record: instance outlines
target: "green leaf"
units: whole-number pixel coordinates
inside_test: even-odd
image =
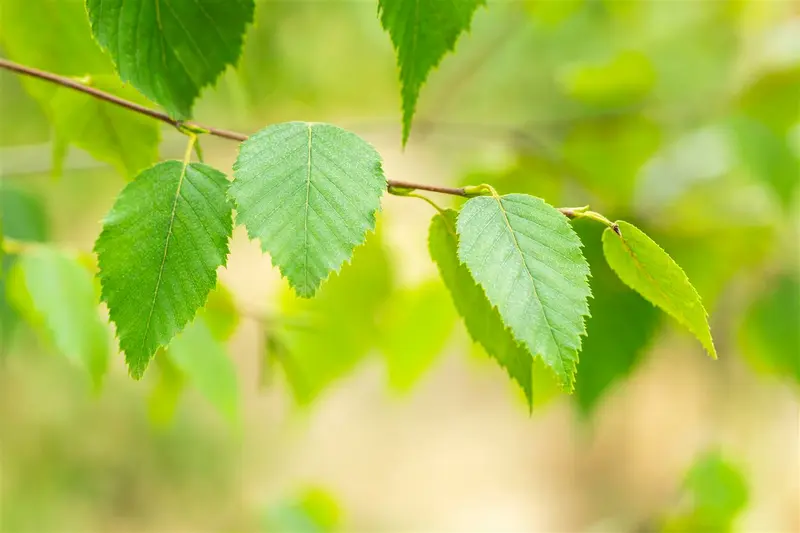
[[[157,161],[160,136],[159,123],[153,119],[67,88],[60,88],[50,101],[54,125],[61,142],[68,142],[85,150],[97,159],[112,164],[120,174],[130,178]],[[97,88],[135,102],[142,103],[144,99],[129,86],[125,86],[113,76],[98,76],[91,78],[90,85]]]
[[[624,283],[670,315],[687,328],[698,338],[713,359],[717,356],[711,335],[706,313],[699,295],[677,263],[661,248],[638,228],[624,221],[618,221],[619,235],[609,228],[603,232],[603,248],[607,262]]]
[[[588,220],[575,220],[572,225],[584,243],[583,252],[589,263],[592,276],[591,282],[592,296],[590,303],[591,314],[586,323],[587,334],[582,347],[574,398],[581,412],[590,414],[615,383],[629,375],[645,354],[649,343],[657,329],[661,315],[656,308],[636,293],[629,290],[608,266],[603,256],[602,243],[603,226]]]
[[[747,311],[740,329],[739,339],[743,355],[758,369],[792,379],[800,385],[800,282],[796,275],[785,274],[776,279],[751,305]]]
[[[185,377],[188,383],[192,385],[234,425],[239,421],[239,390],[236,369],[223,344],[214,337],[205,320],[197,318],[172,340],[166,352],[167,357]]]
[[[111,56],[123,81],[129,82],[151,100],[163,106],[173,118],[184,119],[191,117],[193,104],[202,88],[215,82],[228,65],[234,65],[240,55],[246,26],[253,20],[254,0],[85,0],[93,34]]]
[[[237,223],[245,226],[251,239],[260,239],[263,250],[271,254],[272,260],[300,296],[309,297],[314,295],[321,282],[350,258],[355,247],[365,241],[367,231],[375,228],[375,215],[386,187],[380,156],[373,147],[356,135],[332,125],[300,122],[292,122],[267,127],[243,142],[234,168],[235,180],[229,191],[237,206]]]
[[[44,330],[46,336],[70,361],[87,369],[95,385],[99,386],[107,369],[109,336],[107,328],[100,318],[91,274],[77,261],[54,249],[41,246],[25,252],[19,259],[11,276],[19,276],[20,283],[9,283],[13,287],[18,287],[11,295],[15,307],[35,328]]]
[[[144,103],[144,99],[133,89],[122,85],[114,74],[113,66],[92,37],[85,10],[79,1],[55,2],[41,0],[2,0],[2,16],[0,20],[0,38],[9,57],[27,65],[64,75],[89,79],[92,86],[139,103]],[[30,78],[23,79],[27,90],[37,101],[55,128],[54,151],[54,170],[58,174],[58,167],[66,153],[66,144],[75,144],[99,160],[110,163],[124,175],[133,176],[138,171],[154,163],[158,158],[159,128],[158,122],[76,91]]]
[[[390,387],[397,391],[408,392],[433,362],[435,357],[441,353],[452,332],[455,321],[455,314],[446,291],[440,282],[428,282],[414,288],[399,291],[392,295],[388,310],[383,316],[383,328],[385,332],[382,337],[381,348],[386,360]]]
[[[308,405],[329,386],[352,370],[379,342],[378,314],[391,293],[392,275],[388,258],[379,234],[369,237],[366,244],[355,251],[352,263],[333,276],[314,299],[301,299],[287,290],[281,303],[281,320],[286,326],[280,337],[284,349],[272,354],[283,369],[296,400],[300,405]]]
[[[581,242],[564,215],[540,199],[527,195],[511,194],[503,196],[482,196],[468,200],[458,216],[457,227],[459,238],[458,257],[468,268],[517,341],[533,355],[539,355],[554,372],[565,389],[572,390],[582,337],[585,333],[584,316],[589,315],[588,300],[590,293],[588,283],[589,267],[581,252]]]
[[[454,49],[457,39],[463,32],[468,31],[474,13],[478,7],[485,4],[485,0],[379,0],[379,13],[382,26],[389,32],[396,54],[400,74],[403,115],[403,126],[402,141],[404,145],[408,139],[420,89],[431,70],[435,68],[447,52]]]
[[[458,261],[458,239],[455,232],[456,222],[456,211],[448,210],[432,219],[429,234],[429,251],[452,298],[458,312],[463,319],[468,332],[473,341],[479,343],[507,372],[512,380],[516,381],[522,389],[528,401],[529,407],[533,405],[532,373],[533,357],[517,343],[504,325],[499,313],[488,301],[485,294],[475,281],[466,266]]]
[[[688,472],[683,484],[687,509],[668,517],[664,524],[663,531],[671,533],[682,533],[709,532],[720,533],[732,531],[735,519],[746,506],[749,498],[749,490],[743,475],[738,468],[716,452],[709,452],[697,459]]]
[[[125,353],[130,374],[136,379],[140,378],[157,348],[166,345],[194,316],[216,283],[216,269],[226,263],[232,226],[231,208],[226,196],[228,184],[224,174],[205,164],[165,161],[143,172],[122,191],[104,222],[103,230],[95,245],[98,261],[103,300],[108,304],[111,321],[115,323],[121,348]]]

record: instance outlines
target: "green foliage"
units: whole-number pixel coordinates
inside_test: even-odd
[[[130,83],[150,99],[162,106],[176,119],[185,119],[191,117],[193,104],[202,88],[215,82],[228,65],[233,65],[240,55],[246,26],[253,20],[254,0],[132,0],[85,0],[93,35],[112,57],[122,80]]]
[[[379,13],[382,26],[389,32],[397,57],[397,62],[400,72],[403,119],[402,141],[404,145],[408,139],[420,89],[432,69],[436,67],[447,52],[453,50],[459,35],[468,30],[474,13],[478,7],[484,4],[484,0],[452,0],[447,2],[439,0],[379,0]]]
[[[78,77],[89,75],[113,74],[113,66],[93,40],[84,7],[79,1],[57,2],[46,0],[0,0],[0,42],[9,58],[42,69],[62,75]],[[50,108],[49,99],[59,90],[58,86],[27,78],[24,82],[28,91],[46,111]]]
[[[229,191],[237,206],[237,223],[245,226],[251,239],[260,239],[263,250],[269,252],[274,262],[300,297],[312,297],[322,281],[349,259],[355,247],[364,242],[367,232],[375,228],[375,215],[380,206],[380,199],[386,187],[380,156],[371,146],[356,135],[331,125],[300,122],[293,122],[267,127],[243,142],[234,168],[235,180]]]
[[[603,250],[608,263],[624,283],[639,293],[652,303],[665,311],[688,329],[698,338],[712,358],[716,358],[717,354],[711,336],[706,313],[699,296],[682,270],[667,253],[638,228],[624,221],[618,221],[619,234],[608,228],[603,233]]]
[[[581,182],[592,194],[601,199],[607,208],[618,208],[628,206],[633,199],[639,171],[644,163],[657,152],[661,141],[661,130],[652,120],[638,115],[604,118],[580,122],[569,131],[565,139],[563,149],[565,161],[573,171],[577,180]]]
[[[407,289],[393,293],[389,309],[382,315],[383,331],[381,342],[381,349],[386,359],[389,383],[392,388],[398,391],[407,392],[416,384],[420,377],[431,365],[436,356],[440,354],[452,332],[456,317],[445,289],[440,281],[430,281],[411,289]]]
[[[800,384],[800,284],[797,275],[785,274],[772,281],[768,290],[759,296],[750,306],[745,315],[740,331],[740,341],[742,351],[748,360],[758,369],[790,379]]]
[[[563,82],[569,95],[579,101],[596,106],[614,106],[635,104],[650,92],[655,82],[655,73],[652,65],[648,58],[639,52],[624,51],[605,63],[584,65],[570,69],[564,77]]]
[[[6,183],[2,183],[0,187],[0,231],[2,238],[6,237],[23,241],[41,242],[47,240],[49,233],[48,222],[44,206],[39,198]],[[7,277],[16,259],[15,254],[6,253],[4,249],[0,256],[0,357],[4,356],[6,350],[10,345],[11,336],[19,319],[17,313],[7,300],[6,289]],[[4,243],[0,239],[0,247]]]
[[[216,269],[226,263],[232,224],[231,207],[226,196],[228,182],[222,173],[204,164],[175,161],[165,161],[143,172],[123,190],[104,222],[103,230],[96,244],[103,300],[108,304],[111,319],[116,326],[121,348],[125,353],[130,373],[134,378],[140,378],[157,348],[165,345],[186,325],[205,302],[208,292],[216,285]]]
[[[601,239],[602,227],[592,221],[578,220],[573,223],[584,245],[583,250],[589,263],[592,275],[591,279],[592,297],[589,304],[591,314],[586,323],[587,334],[582,347],[575,390],[575,399],[580,410],[586,414],[591,413],[612,385],[626,377],[642,358],[660,322],[658,310],[640,296],[626,287],[608,266],[603,256]]]
[[[215,406],[230,423],[237,424],[239,419],[239,387],[235,368],[223,344],[215,338],[204,317],[198,317],[172,340],[166,352],[167,357],[181,373],[187,382],[192,385]]]
[[[90,85],[132,101],[141,103],[145,100],[129,87],[123,86],[114,74],[113,66],[92,38],[85,10],[77,1],[66,2],[3,0],[1,4],[3,15],[0,19],[0,41],[10,57],[32,66],[87,81]],[[73,144],[85,150],[99,160],[110,163],[123,175],[131,177],[138,171],[156,162],[158,157],[159,125],[154,121],[82,93],[36,80],[25,80],[26,89],[37,101],[55,128],[54,172],[58,174],[68,145]]]
[[[463,319],[468,332],[473,341],[479,343],[508,373],[511,378],[519,384],[526,396],[529,406],[533,405],[532,372],[533,358],[524,348],[520,346],[506,327],[500,314],[487,299],[484,292],[474,279],[468,269],[458,258],[458,238],[456,234],[456,211],[449,210],[433,217],[429,232],[429,251],[450,294],[457,310]]]
[[[582,337],[585,333],[584,316],[589,315],[588,300],[590,293],[588,284],[589,268],[581,252],[581,242],[563,215],[540,199],[528,195],[511,194],[500,197],[495,195],[472,198],[463,207],[458,217],[457,230],[459,236],[458,257],[468,268],[517,341],[532,355],[538,355],[552,369],[565,389],[572,390]]]
[[[157,162],[160,133],[158,122],[114,105],[66,88],[59,88],[50,101],[57,142],[72,144],[84,149],[97,159],[112,164],[121,175],[131,178],[141,171]],[[124,85],[114,76],[93,76],[87,80],[89,85],[134,102],[144,103],[144,99],[129,86]],[[57,166],[67,153],[63,152],[56,160]]]
[[[693,533],[697,532],[724,533],[732,531],[735,518],[744,508],[748,502],[749,492],[742,472],[718,453],[712,452],[698,458],[687,474],[684,483],[686,509],[666,519],[663,528],[664,533]]]
[[[12,302],[21,316],[26,317],[33,327],[41,330],[54,346],[73,363],[86,368],[95,386],[99,386],[107,369],[109,337],[108,329],[100,319],[91,274],[73,258],[49,247],[37,246],[24,253],[19,259],[9,277],[9,291]]]
[[[350,371],[380,342],[380,311],[391,293],[392,275],[387,255],[379,233],[369,237],[366,244],[355,251],[352,264],[347,265],[324,285],[313,300],[296,297],[288,291],[284,294],[281,309],[284,348],[271,355],[280,357],[276,362],[281,365],[297,402],[305,406],[319,396],[323,390]]]

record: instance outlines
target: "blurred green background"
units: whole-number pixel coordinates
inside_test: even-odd
[[[399,88],[391,43],[379,25],[375,1],[260,1],[238,70],[231,70],[198,102],[197,122],[247,132],[285,120],[326,121],[353,130],[377,146],[389,178],[448,185],[491,183],[501,192],[533,193],[558,206],[589,204],[610,218],[636,221],[682,265],[705,301],[720,360],[710,361],[699,344],[618,281],[601,259],[598,227],[576,223],[593,271],[591,313],[574,396],[557,394],[546,373],[536,372],[533,415],[504,371],[471,344],[427,253],[427,228],[433,210],[418,200],[386,196],[378,231],[314,301],[296,300],[260,248],[236,228],[229,263],[204,315],[215,338],[190,333],[157,360],[141,383],[129,379],[108,327],[109,373],[98,389],[35,321],[31,290],[12,274],[5,278],[0,306],[0,532],[500,531],[553,532],[725,531],[800,532],[800,198],[800,4],[787,0],[548,0],[489,1],[423,89],[408,147],[400,150]],[[57,143],[34,84],[0,70],[0,203],[4,236],[24,241],[43,241],[92,270],[91,246],[126,177],[80,150]],[[71,54],[74,35],[90,35],[80,0],[0,0],[0,51],[5,58],[75,76],[93,53]],[[206,161],[228,173],[237,151],[230,141],[203,138]],[[161,158],[181,158],[185,139],[164,126]],[[28,52],[14,36],[21,32],[35,46],[61,43],[63,58]],[[96,302],[89,289],[54,299],[69,310],[77,297]],[[209,363],[188,368],[185,353]],[[16,17],[35,14],[30,31]],[[19,259],[6,256],[4,274]]]

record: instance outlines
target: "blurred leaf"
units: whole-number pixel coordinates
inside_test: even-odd
[[[684,490],[688,509],[669,517],[665,521],[663,529],[664,533],[721,533],[730,532],[737,516],[746,506],[749,498],[747,484],[741,472],[717,453],[708,453],[698,459],[688,472],[684,482]]]
[[[768,184],[774,191],[780,203],[787,208],[791,206],[795,190],[800,182],[800,160],[792,151],[787,139],[779,137],[764,124],[744,116],[739,116],[731,118],[730,125],[732,141],[741,161],[748,170],[757,178]]]
[[[611,107],[623,105],[628,106],[635,105],[649,94],[655,83],[656,73],[648,57],[641,52],[633,51],[623,51],[604,64],[588,64],[569,67],[561,81],[567,94],[576,100],[590,105]]]
[[[643,165],[655,154],[661,143],[661,131],[658,125],[646,118],[636,115],[624,117],[601,119],[579,123],[571,129],[564,142],[563,148],[565,161],[576,169],[575,176],[591,193],[602,200],[605,210],[624,210],[632,201],[639,172]]]
[[[305,490],[296,500],[288,501],[276,506],[269,508],[265,514],[262,527],[263,531],[270,533],[330,533],[337,530],[341,525],[341,510],[336,500],[330,492],[320,488],[313,487]]]
[[[197,317],[202,317],[209,329],[212,335],[219,341],[226,341],[230,339],[239,324],[240,316],[231,292],[225,285],[218,281],[216,287],[209,293],[204,307],[198,311]]]
[[[216,284],[216,269],[226,263],[232,226],[231,206],[226,195],[229,183],[224,174],[209,166],[198,163],[188,164],[173,160],[163,162],[143,172],[123,189],[104,222],[103,230],[95,244],[103,299],[108,305],[111,320],[116,324],[120,347],[124,351],[130,374],[136,379],[141,378],[151,358],[159,347],[166,345],[194,316]]]
[[[566,218],[558,211],[538,198],[526,195],[513,194],[500,197],[481,196],[469,199],[459,213],[457,223],[459,260],[466,265],[517,341],[526,348],[532,356],[539,355],[553,370],[566,391],[573,389],[581,337],[585,332],[584,318],[588,313],[588,299],[590,292],[588,283],[589,267],[581,252],[581,244]]]
[[[789,130],[800,121],[800,100],[797,96],[800,91],[800,66],[782,70],[774,71],[766,74],[745,89],[740,98],[740,110],[744,115],[765,125],[780,138],[784,139]]]
[[[120,174],[130,179],[139,171],[154,164],[158,159],[158,147],[160,135],[159,122],[131,111],[68,88],[59,88],[49,101],[57,138],[56,144],[68,142],[84,149],[97,159],[112,164]],[[91,76],[88,85],[143,105],[145,100],[133,89],[120,83],[115,76]]]
[[[263,251],[270,253],[273,262],[301,297],[311,297],[331,272],[337,272],[352,255],[354,248],[365,241],[367,232],[375,228],[375,216],[380,207],[380,199],[386,188],[386,180],[381,167],[381,157],[370,144],[354,134],[332,125],[300,122],[290,122],[265,128],[242,143],[234,169],[235,179],[229,191],[237,206],[237,224],[245,226],[251,239],[260,239]]]
[[[93,39],[83,3],[78,1],[27,0],[0,0],[0,41],[8,57],[23,64],[67,76],[83,76],[87,74],[113,74],[113,66]],[[49,100],[59,89],[56,85],[25,77],[23,82],[28,90],[46,109],[50,109]]]
[[[461,33],[468,31],[474,13],[479,6],[484,5],[485,0],[453,0],[446,2],[435,0],[379,0],[379,14],[382,26],[389,32],[397,57],[397,62],[400,72],[403,119],[402,140],[403,146],[407,142],[421,86],[426,80],[430,71],[436,67],[447,52],[454,50],[456,42]]]
[[[712,358],[716,358],[717,354],[711,336],[706,313],[699,296],[681,268],[667,253],[638,228],[624,221],[618,221],[619,235],[609,228],[605,229],[602,237],[604,254],[608,263],[624,283],[666,312],[687,328],[698,338]]]
[[[95,386],[99,387],[108,365],[109,331],[99,316],[91,274],[75,260],[51,248],[35,246],[20,257],[10,277],[10,298],[20,315],[26,317],[32,326],[43,331],[48,339],[73,363],[86,368]]]
[[[592,297],[589,303],[591,315],[586,324],[587,331],[579,361],[575,400],[582,411],[587,414],[593,411],[612,385],[616,382],[627,377],[645,353],[649,342],[654,334],[659,323],[659,314],[656,308],[622,283],[606,263],[602,249],[602,226],[593,221],[575,220],[572,225],[583,241],[583,251],[590,265]]]
[[[187,383],[194,387],[232,424],[237,424],[240,418],[239,401],[239,387],[235,367],[223,344],[214,337],[204,318],[197,318],[173,339],[165,353],[168,358],[185,377]]]
[[[148,397],[148,415],[151,422],[156,426],[167,426],[173,421],[178,404],[186,384],[185,377],[169,358],[164,350],[158,350],[154,358],[154,364],[156,371],[156,381]]]
[[[35,196],[4,181],[0,187],[0,218],[2,222],[3,235],[16,240],[42,242],[49,238],[49,230],[47,216],[44,205],[39,197]]]
[[[458,245],[456,233],[456,211],[448,210],[443,213],[435,216],[432,220],[429,232],[429,251],[450,294],[456,309],[463,319],[468,332],[473,341],[480,344],[507,372],[511,378],[519,384],[525,394],[529,407],[533,406],[534,396],[531,380],[533,358],[523,347],[519,346],[503,323],[499,313],[488,300],[484,292],[473,278],[466,266],[458,261]]]
[[[46,214],[44,206],[39,198],[3,182],[0,188],[0,227],[2,227],[2,236],[22,241],[32,241],[41,242],[47,240],[49,233]],[[6,349],[10,344],[10,339],[19,318],[16,312],[7,300],[6,280],[15,260],[15,255],[3,253],[0,263],[0,327],[0,357],[4,356]]]
[[[366,244],[356,249],[350,264],[345,265],[339,273],[333,275],[312,300],[295,297],[287,291],[282,300],[282,321],[287,324],[283,333],[287,352],[279,359],[298,404],[307,405],[318,397],[325,388],[348,372],[378,344],[379,338],[378,314],[391,291],[392,279],[389,262],[380,236],[377,232],[368,238]],[[292,327],[298,322],[306,327]]]
[[[205,86],[213,84],[229,65],[235,64],[241,52],[246,27],[253,20],[254,0],[231,0],[224,2],[198,2],[194,0],[173,0],[169,3],[144,0],[86,0],[86,7],[94,36],[114,60],[122,80],[130,83],[150,99],[164,107],[173,118],[184,119],[191,117],[193,103]]]
[[[394,390],[408,392],[431,365],[435,357],[440,354],[452,332],[456,316],[446,291],[440,282],[432,281],[413,288],[397,292],[392,295],[388,311],[382,318],[384,333],[381,340],[381,349],[386,359],[389,383]]]
[[[764,292],[759,294],[746,313],[738,335],[742,352],[755,368],[800,382],[800,281],[795,273],[784,275],[774,280],[771,286]]]

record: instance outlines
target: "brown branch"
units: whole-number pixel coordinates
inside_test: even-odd
[[[175,120],[165,113],[154,110],[82,83],[74,79],[15,63],[4,58],[0,58],[0,68],[8,70],[23,75],[43,80],[75,90],[79,91],[104,101],[114,104],[174,126],[174,127],[206,132],[211,135],[240,142],[247,139],[248,135],[241,133],[207,126],[193,122]],[[422,184],[387,179],[389,187],[415,189],[460,196],[466,196],[464,189]]]
[[[154,110],[90,86],[71,78],[44,71],[16,63],[0,57],[0,67],[7,70],[23,75],[43,80],[84,93],[99,99],[147,116],[171,125],[179,129],[186,129],[196,132],[204,132],[214,136],[241,142],[247,139],[248,135],[241,133],[207,126],[193,122],[177,120],[162,112]],[[464,197],[470,196],[464,188],[460,188],[422,184],[390,179],[386,181],[389,188],[419,190]],[[576,218],[580,215],[572,208],[560,208],[561,213],[570,218]]]

